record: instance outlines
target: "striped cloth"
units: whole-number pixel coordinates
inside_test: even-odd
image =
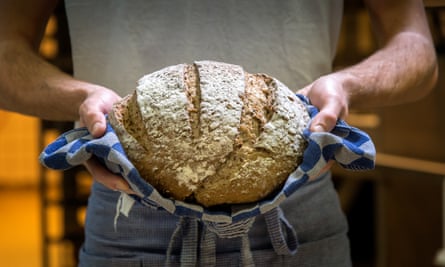
[[[251,265],[252,261],[247,237],[247,233],[256,216],[263,214],[266,219],[271,240],[275,250],[279,254],[296,254],[297,244],[295,232],[280,210],[279,205],[311,177],[316,176],[326,165],[328,161],[333,160],[346,169],[353,170],[370,170],[374,168],[375,160],[375,147],[370,137],[366,133],[339,120],[332,132],[311,132],[307,129],[302,133],[308,144],[303,156],[303,161],[299,166],[288,178],[282,189],[273,196],[255,203],[231,205],[217,210],[164,197],[154,188],[141,177],[136,169],[128,159],[112,127],[108,123],[105,135],[99,138],[93,138],[86,128],[78,128],[64,133],[52,143],[47,146],[39,157],[41,163],[46,167],[59,170],[65,170],[84,163],[93,156],[99,159],[111,172],[119,174],[125,178],[137,195],[131,195],[133,201],[138,201],[148,207],[156,209],[163,209],[181,218],[180,223],[171,240],[172,246],[181,240],[181,233],[194,231],[184,231],[196,228],[196,221],[205,224],[206,234],[214,237],[209,239],[212,243],[216,237],[222,238],[243,237],[242,254],[243,265]],[[318,112],[317,108],[312,105],[305,96],[297,95],[306,105],[310,116],[314,117]],[[187,251],[187,237],[183,238],[183,251]],[[209,254],[208,262],[212,263],[212,250],[203,254]],[[128,196],[123,196],[122,200],[128,201]]]

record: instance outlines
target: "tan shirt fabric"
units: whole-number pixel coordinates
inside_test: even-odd
[[[213,60],[236,64],[244,67],[246,71],[253,73],[261,72],[274,76],[291,88],[296,89],[301,88],[316,78],[331,71],[332,60],[335,54],[343,7],[343,0],[279,0],[258,0],[254,1],[232,0],[213,1],[209,0],[133,0],[129,1],[113,0],[67,0],[66,4],[72,47],[75,77],[103,85],[115,90],[122,95],[130,93],[136,86],[137,80],[144,75],[164,67],[181,63],[190,63],[196,60]]]

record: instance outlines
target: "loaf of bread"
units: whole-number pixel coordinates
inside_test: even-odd
[[[301,162],[306,143],[301,134],[310,118],[305,106],[295,94],[278,80],[265,74],[252,74],[245,72],[241,66],[213,61],[199,61],[192,64],[182,64],[170,66],[140,78],[136,91],[115,104],[109,115],[110,122],[123,146],[128,158],[134,165],[142,177],[164,196],[209,207],[221,204],[231,204],[255,202],[266,197],[281,187],[289,175]]]

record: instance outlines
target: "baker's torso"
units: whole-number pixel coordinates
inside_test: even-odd
[[[331,71],[331,65],[335,52],[342,14],[342,0],[331,1],[317,0],[294,0],[218,1],[196,0],[191,1],[171,0],[167,1],[159,0],[152,1],[140,0],[125,1],[115,0],[67,0],[66,4],[72,47],[74,71],[77,78],[103,85],[115,90],[121,95],[125,95],[133,91],[139,78],[146,74],[170,65],[181,63],[190,63],[196,60],[215,60],[240,65],[252,73],[263,72],[275,77],[293,89],[301,88],[318,77]]]

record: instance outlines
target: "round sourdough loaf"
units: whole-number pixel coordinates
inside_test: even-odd
[[[123,146],[127,156],[144,179],[165,196],[188,202],[198,203],[207,207],[216,205],[255,202],[265,197],[282,186],[290,173],[294,171],[301,161],[306,142],[301,135],[310,118],[305,106],[293,92],[275,78],[262,74],[248,74],[241,66],[211,61],[199,61],[192,64],[181,64],[168,67],[142,77],[135,92],[114,105],[109,115],[110,122]]]

